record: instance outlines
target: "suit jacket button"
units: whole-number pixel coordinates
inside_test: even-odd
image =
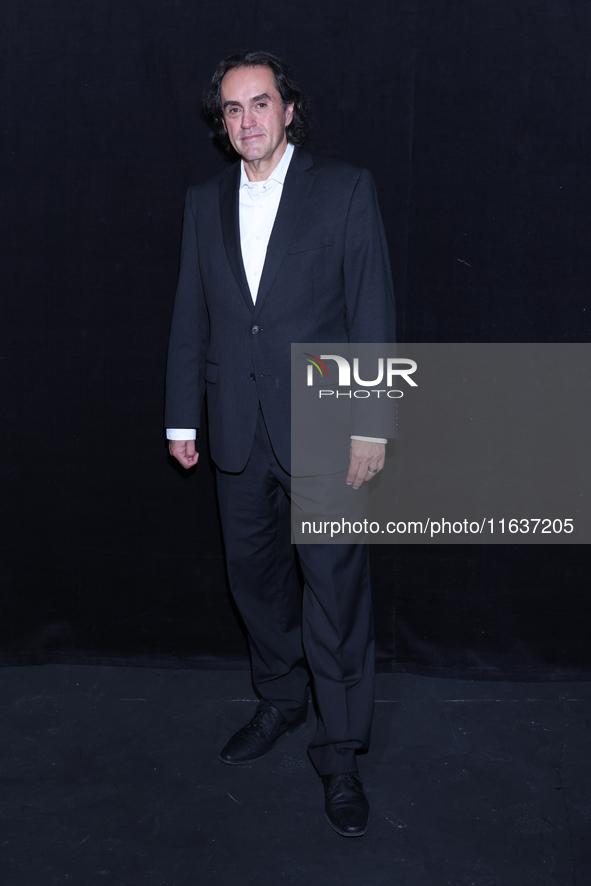
[[[258,333],[259,331],[259,327],[256,325],[254,325],[251,329],[251,333],[254,335]]]
[[[250,379],[252,380],[256,380],[256,377],[254,373],[252,371],[250,374]]]

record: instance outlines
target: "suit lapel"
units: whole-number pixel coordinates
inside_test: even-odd
[[[307,171],[314,165],[311,156],[306,152],[296,148],[288,169],[278,210],[268,246],[256,302],[254,305],[244,269],[240,243],[239,208],[240,161],[234,164],[220,182],[220,211],[224,244],[229,264],[245,302],[250,311],[255,313],[259,312],[271,288],[303,211],[307,199],[314,182],[314,175]]]
[[[252,312],[254,307],[243,264],[240,241],[239,210],[240,160],[228,170],[228,174],[221,179],[219,193],[222,228],[224,244],[229,264],[248,309]]]
[[[255,315],[259,312],[266,299],[283,260],[303,211],[307,199],[314,182],[314,175],[307,171],[314,165],[311,156],[306,152],[296,148],[288,169],[278,210],[268,246],[255,306]]]

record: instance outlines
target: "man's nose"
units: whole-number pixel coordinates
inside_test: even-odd
[[[250,129],[254,125],[255,121],[254,115],[252,111],[253,110],[245,109],[242,117],[241,124],[242,129]]]

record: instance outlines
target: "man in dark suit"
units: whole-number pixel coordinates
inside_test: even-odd
[[[373,631],[367,546],[354,544],[297,546],[305,588],[300,587],[290,531],[290,346],[292,342],[377,342],[394,340],[394,308],[387,249],[371,175],[347,164],[312,157],[301,148],[306,128],[306,99],[294,84],[284,63],[268,53],[255,52],[224,59],[215,74],[204,102],[213,128],[242,158],[228,170],[187,191],[181,264],[169,349],[166,418],[171,454],[187,469],[198,461],[194,440],[207,387],[210,449],[217,471],[217,487],[231,590],[248,630],[254,685],[261,699],[253,718],[224,746],[219,759],[228,764],[250,763],[267,753],[282,735],[304,724],[308,707],[308,688],[311,676],[320,719],[308,753],[324,784],[326,816],[334,829],[345,836],[361,836],[367,828],[368,806],[357,772],[356,752],[368,747],[373,707]],[[354,505],[358,490],[383,467],[388,427],[355,427],[352,423],[342,473],[334,472],[334,488]]]

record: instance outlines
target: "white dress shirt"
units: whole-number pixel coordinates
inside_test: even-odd
[[[244,267],[253,302],[256,302],[260,280],[266,256],[267,248],[278,210],[285,178],[294,150],[293,145],[289,143],[280,161],[265,181],[250,181],[242,162],[239,196],[239,220],[241,249]]]
[[[246,277],[254,304],[255,303],[266,256],[267,248],[281,199],[285,178],[295,147],[290,142],[278,164],[265,181],[250,181],[247,175],[244,163],[241,164],[241,174],[239,190],[239,222],[241,251]],[[192,440],[196,438],[196,429],[167,429],[167,438],[173,440]],[[387,439],[355,436],[351,438],[371,442],[387,443]]]

